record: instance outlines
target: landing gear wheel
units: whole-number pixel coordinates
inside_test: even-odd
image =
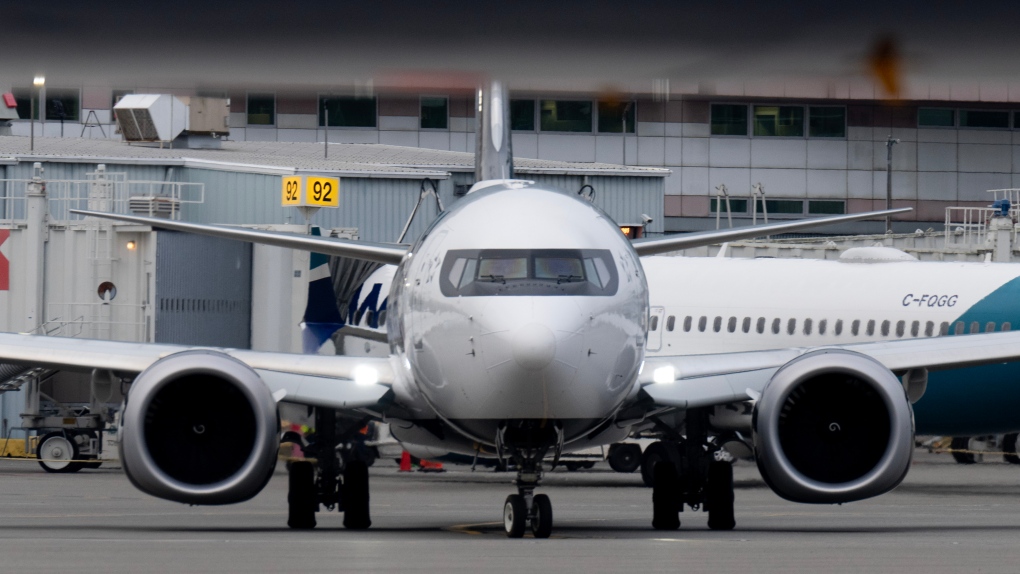
[[[1006,462],[1013,464],[1020,464],[1020,454],[1017,450],[1017,445],[1018,433],[1004,434],[1002,446],[1004,453],[1003,457]]]
[[[98,469],[102,465],[102,461],[90,461],[92,462],[83,463],[83,468],[88,469]]]
[[[728,462],[716,461],[709,464],[708,481],[706,489],[706,504],[709,516],[708,521],[709,528],[713,530],[731,530],[735,527],[734,508],[733,473],[732,465]]]
[[[648,446],[645,450],[641,458],[641,473],[644,484],[649,487],[654,487],[656,470],[659,462],[669,460],[668,453],[665,446],[662,442],[655,442]]]
[[[973,464],[977,462],[974,454],[970,452],[958,452],[961,451],[966,451],[970,450],[970,437],[953,437],[951,443],[952,456],[958,464]]]
[[[298,461],[291,464],[289,474],[288,507],[289,511],[288,526],[293,529],[313,529],[316,525],[315,513],[317,508],[313,463],[305,461]]]
[[[655,464],[654,472],[653,497],[653,516],[652,527],[658,530],[675,530],[679,528],[680,524],[679,514],[681,501],[679,489],[680,483],[674,464],[669,461],[660,461]]]
[[[39,443],[37,454],[40,466],[47,472],[54,473],[73,473],[82,469],[83,463],[74,461],[79,457],[79,449],[73,439],[66,438],[62,432],[56,432],[45,435]]]
[[[547,495],[543,494],[534,495],[533,502],[533,514],[531,522],[532,531],[535,538],[548,538],[552,532],[553,518],[553,513],[550,499]]]
[[[527,511],[525,502],[522,496],[518,494],[512,494],[507,497],[504,505],[503,518],[505,530],[508,538],[519,538],[523,537],[526,526]]]
[[[368,468],[365,462],[360,460],[354,460],[345,465],[343,490],[344,526],[349,529],[356,529],[361,530],[369,528],[371,524],[369,508],[369,481]]]
[[[567,462],[563,464],[568,472],[575,472],[581,469],[582,467],[581,463],[575,462]]]
[[[642,459],[640,446],[633,444],[615,444],[610,447],[607,459],[610,466],[614,471],[622,473],[631,473],[638,469],[641,465]]]

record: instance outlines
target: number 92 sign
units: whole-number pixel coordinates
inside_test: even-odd
[[[282,205],[293,206],[339,207],[339,178],[321,177],[310,177],[292,176],[282,178]]]

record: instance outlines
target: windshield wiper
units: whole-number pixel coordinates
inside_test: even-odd
[[[505,279],[503,275],[495,275],[491,274],[489,275],[480,275],[478,279],[485,279],[491,282],[500,282],[504,284],[506,283]]]
[[[578,275],[559,275],[558,277],[557,284],[579,281],[583,279],[583,277]]]

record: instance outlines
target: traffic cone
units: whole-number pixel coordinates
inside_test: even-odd
[[[399,472],[410,472],[412,469],[411,456],[408,451],[404,450],[402,453],[401,460],[399,468]]]

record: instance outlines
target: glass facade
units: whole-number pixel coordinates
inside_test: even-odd
[[[754,106],[754,125],[753,132],[755,136],[804,137],[804,108],[800,106]]]
[[[748,133],[748,106],[737,104],[713,104],[711,107],[711,135],[742,135],[746,136]]]
[[[318,108],[318,126],[325,126],[325,113],[328,109],[329,127],[376,127],[377,123],[376,108],[376,97],[336,96],[320,96]]]
[[[542,100],[540,110],[540,126],[542,131],[559,132],[592,132],[592,101],[554,100]]]

